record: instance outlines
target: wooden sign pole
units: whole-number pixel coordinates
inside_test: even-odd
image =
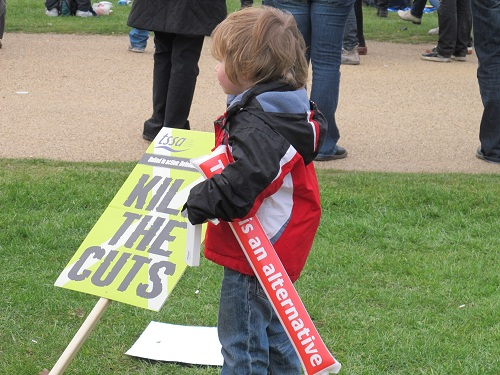
[[[49,375],[62,375],[89,335],[95,327],[110,304],[111,300],[101,297],[76,334],[49,373]]]

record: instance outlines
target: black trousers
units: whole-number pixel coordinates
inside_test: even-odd
[[[438,54],[448,57],[452,55],[459,56],[466,56],[467,52],[467,48],[470,42],[472,25],[471,4],[470,0],[441,0],[440,4],[437,11],[438,13],[439,37],[437,47]]]
[[[0,0],[0,39],[3,39],[3,36],[5,28],[5,24],[6,6],[6,0]]]
[[[188,118],[190,111],[199,70],[198,64],[205,36],[188,36],[180,34],[155,32],[154,42],[155,46],[153,80],[153,113],[150,119],[145,121],[143,134],[153,139],[163,127],[189,129]]]

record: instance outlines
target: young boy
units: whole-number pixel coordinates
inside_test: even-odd
[[[218,332],[224,359],[222,374],[264,375],[270,374],[301,374],[301,364],[287,335],[245,257],[227,222],[257,215],[292,281],[297,280],[308,256],[321,216],[319,189],[313,163],[326,132],[326,120],[309,100],[305,87],[308,69],[305,57],[305,44],[292,15],[267,7],[252,7],[230,14],[212,33],[212,54],[218,62],[215,69],[220,85],[229,98],[226,113],[215,122],[216,146],[227,144],[230,163],[221,173],[192,188],[186,206],[190,223],[198,224],[213,218],[222,219],[218,225],[208,224],[205,242],[205,257],[224,267],[218,319]]]

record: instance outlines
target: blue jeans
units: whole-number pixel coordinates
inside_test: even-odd
[[[129,31],[129,36],[130,44],[133,48],[144,49],[146,48],[148,39],[149,37],[149,32],[148,30],[144,30],[133,28]]]
[[[275,7],[288,11],[293,14],[308,48],[307,58],[312,62],[312,73],[311,100],[316,103],[319,109],[325,116],[328,122],[328,131],[318,156],[327,156],[335,153],[337,143],[340,137],[339,131],[335,119],[335,114],[338,104],[340,76],[341,55],[344,31],[348,16],[354,4],[354,0],[312,0],[306,4],[299,0],[274,0]]]
[[[224,267],[224,275],[221,288],[218,322],[218,333],[224,359],[221,375],[298,375],[302,374],[300,361],[272,306],[255,276],[248,276]]]
[[[472,0],[473,31],[474,33],[474,45],[479,64],[477,72],[477,76],[484,109],[480,127],[479,139],[481,144],[481,150],[484,155],[485,159],[496,162],[500,162],[500,0]]]

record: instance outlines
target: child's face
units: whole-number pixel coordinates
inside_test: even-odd
[[[242,93],[247,89],[252,86],[245,80],[240,84],[236,84],[230,81],[226,74],[225,69],[225,64],[223,61],[219,61],[215,67],[215,71],[219,82],[225,94],[232,95],[238,95]]]

